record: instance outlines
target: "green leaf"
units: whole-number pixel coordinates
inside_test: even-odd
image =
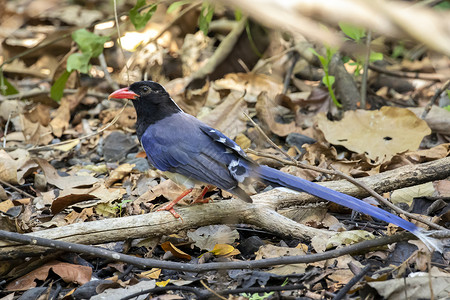
[[[370,55],[369,61],[372,62],[378,61],[379,60],[383,60],[383,54],[379,52],[371,52]]]
[[[339,22],[339,26],[344,33],[345,34],[356,42],[358,43],[366,35],[365,33],[365,29],[341,22]]]
[[[55,101],[59,101],[62,97],[63,96],[64,88],[69,77],[71,73],[72,72],[70,72],[66,70],[54,83],[51,88],[50,93],[51,98],[55,100]]]
[[[17,94],[20,92],[3,76],[3,72],[0,72],[0,94],[5,96],[10,95]]]
[[[66,68],[68,72],[72,72],[73,70],[77,70],[82,73],[88,73],[90,68],[89,62],[91,58],[91,54],[79,53],[72,53],[67,60],[67,66]]]
[[[73,40],[77,43],[80,49],[84,54],[88,54],[92,57],[96,57],[100,55],[103,51],[104,43],[111,39],[107,36],[100,36],[90,32],[85,29],[80,29],[76,31],[72,34]]]
[[[211,22],[214,12],[214,6],[211,4],[207,2],[203,2],[200,15],[199,18],[199,27],[202,32],[206,35],[208,34],[209,26]]]
[[[142,14],[140,14],[139,9],[146,5],[146,0],[137,0],[136,4],[129,12],[129,16],[131,21],[136,29],[137,30],[143,29],[149,20],[150,20],[157,8],[157,4],[154,4],[149,7],[148,11],[147,11]]]
[[[242,11],[240,9],[236,9],[235,12],[235,19],[236,21],[240,21],[242,18]]]
[[[450,111],[450,105],[446,105],[448,106],[442,107],[448,111]]]
[[[191,0],[183,0],[181,1],[177,1],[173,3],[168,7],[167,12],[169,14],[173,12],[178,8],[181,6],[191,2]]]
[[[322,80],[325,86],[327,86],[327,88],[331,88],[333,85],[335,81],[335,77],[331,75],[327,75],[329,76],[324,76]]]

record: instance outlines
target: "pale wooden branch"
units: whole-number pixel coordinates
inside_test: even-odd
[[[30,233],[29,235],[83,244],[98,244],[132,238],[154,237],[212,224],[226,224],[245,223],[256,226],[280,235],[287,235],[301,239],[310,239],[315,236],[326,239],[336,233],[330,231],[312,228],[295,222],[279,214],[275,210],[281,207],[297,205],[318,200],[313,196],[303,193],[295,194],[274,189],[254,196],[254,204],[250,204],[237,200],[226,200],[208,204],[196,205],[190,207],[177,209],[182,216],[183,220],[173,218],[168,212],[158,212],[149,214],[81,223]],[[418,165],[408,166],[361,179],[365,184],[378,192],[384,192],[450,177],[450,156],[442,159]],[[0,260],[42,254],[48,249],[40,247],[19,244],[0,240]],[[367,196],[367,191],[357,187],[345,180],[321,183],[321,185],[355,196]]]

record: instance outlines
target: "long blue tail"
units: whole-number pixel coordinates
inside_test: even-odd
[[[312,182],[263,165],[255,167],[254,171],[258,177],[267,181],[293,190],[299,192],[305,192],[318,197],[338,204],[387,222],[392,223],[415,234],[420,232],[420,228],[413,224],[376,206],[373,206],[353,197],[330,189]]]
[[[429,236],[430,233],[418,227],[412,223],[388,212],[378,207],[370,205],[356,198],[330,189],[312,182],[263,165],[253,167],[254,174],[265,181],[299,192],[305,192],[318,197],[338,204],[387,222],[392,223],[400,227],[409,231],[418,237],[430,250],[434,249],[442,253],[443,246],[440,240],[433,238]]]

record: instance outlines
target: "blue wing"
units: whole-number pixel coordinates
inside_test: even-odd
[[[157,168],[163,171],[168,171],[181,174],[226,190],[230,190],[236,187],[238,182],[243,182],[248,176],[248,166],[245,153],[237,144],[220,132],[208,126],[190,115],[180,112],[163,119],[149,126],[141,138],[141,142],[150,162]]]

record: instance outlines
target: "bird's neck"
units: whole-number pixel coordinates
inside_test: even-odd
[[[154,124],[161,120],[170,116],[176,113],[182,112],[182,111],[171,98],[170,101],[156,102],[157,103],[149,102],[151,103],[138,100],[133,100],[133,104],[135,107],[137,115],[136,127],[136,131],[139,141],[141,138],[144,133],[149,126]]]

